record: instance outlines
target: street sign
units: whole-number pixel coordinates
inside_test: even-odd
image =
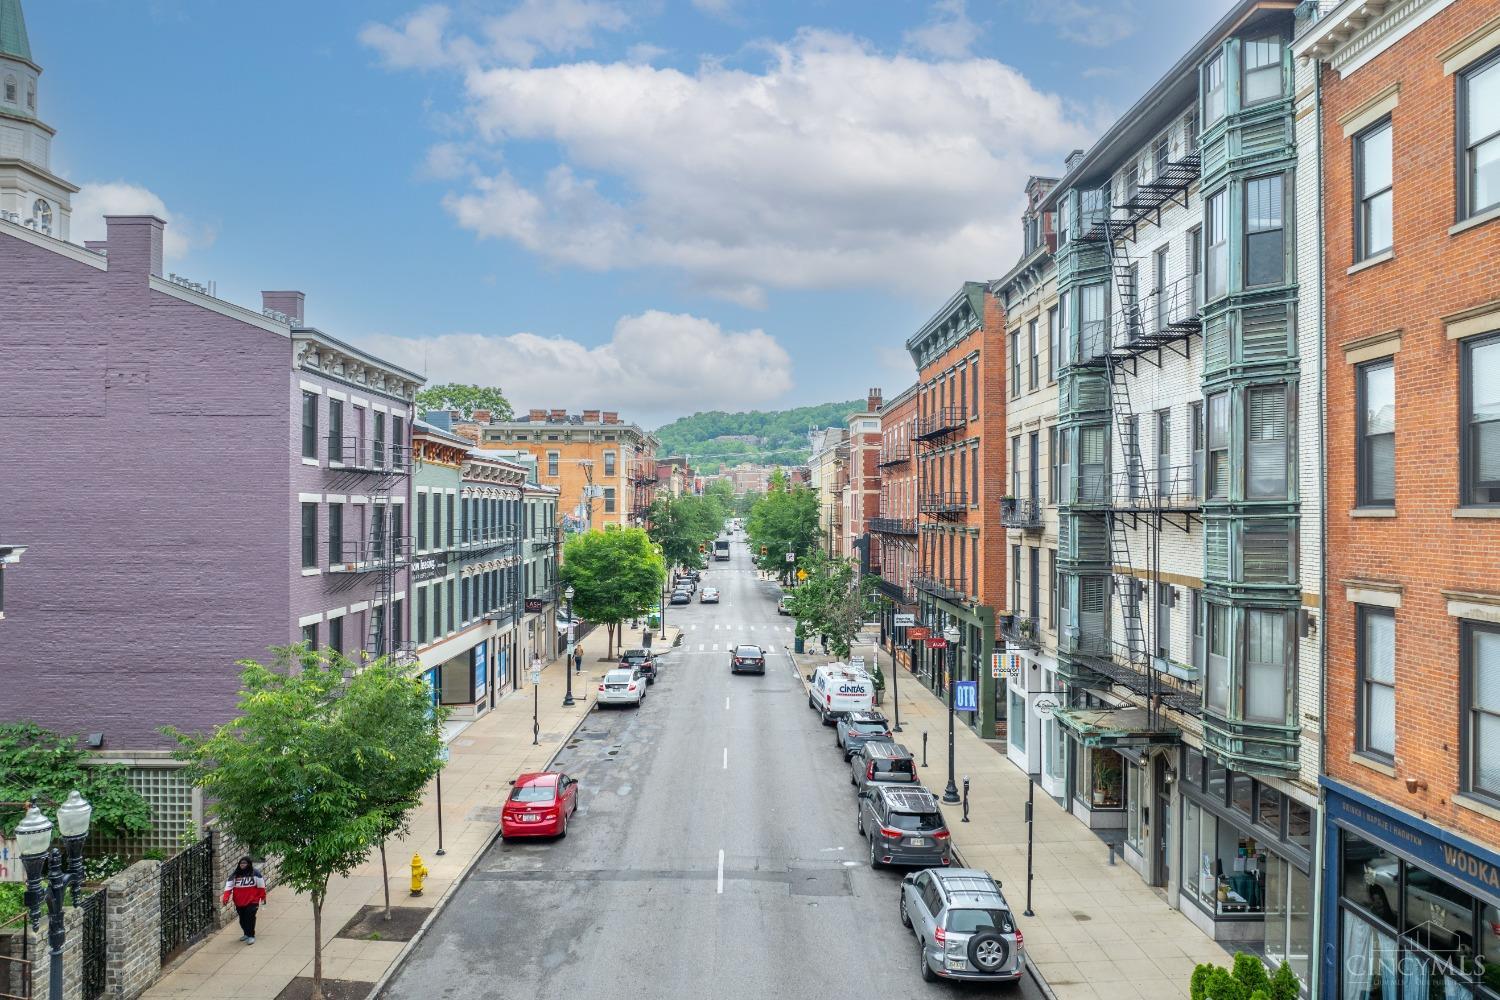
[[[932,637],[930,636],[925,638],[925,644],[928,649],[941,649],[945,648],[947,644],[945,639],[941,637]]]
[[[1032,706],[1034,713],[1039,720],[1044,722],[1053,717],[1053,710],[1061,706],[1056,699],[1048,695],[1043,694],[1035,697]]]
[[[806,580],[809,575],[805,569],[799,568],[796,572],[796,578],[801,582]]]
[[[865,659],[861,656],[851,656],[849,662],[852,669],[865,670]]]
[[[977,681],[957,681],[954,685],[954,710],[961,712],[977,712]]]
[[[1018,655],[995,652],[992,656],[992,677],[996,679],[1003,678],[1014,681],[1020,677],[1021,665],[1021,659]]]
[[[930,629],[925,626],[913,626],[908,628],[907,637],[910,640],[919,640],[928,638],[930,635]]]
[[[894,626],[898,628],[907,627],[915,626],[915,615],[911,613],[898,613],[894,615]]]
[[[787,552],[785,556],[785,561],[788,563],[795,563],[796,559],[796,555],[795,552]]]
[[[541,678],[541,670],[537,669],[533,669],[531,672],[531,683],[534,685],[539,685]]]
[[[445,743],[438,751],[437,758],[440,762],[445,763],[449,762],[451,758],[451,752],[450,747]]]

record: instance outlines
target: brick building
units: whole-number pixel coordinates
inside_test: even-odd
[[[1323,997],[1365,996],[1388,966],[1404,970],[1389,998],[1499,996],[1500,814],[1500,490],[1500,8],[1493,3],[1416,0],[1404,4],[1326,3],[1297,39],[1296,54],[1317,64],[1322,97],[1324,283],[1326,288],[1327,551],[1325,807]]]
[[[898,641],[894,620],[895,614],[915,614],[917,610],[916,594],[912,584],[918,565],[918,541],[917,474],[914,457],[919,385],[914,384],[881,404],[881,441],[877,459],[879,490],[876,515],[869,523],[873,549],[879,553],[879,592],[883,595],[881,641],[901,665],[910,665],[909,645]]]
[[[878,514],[880,494],[878,458],[881,445],[881,390],[872,388],[868,393],[866,411],[849,414],[847,421],[847,470],[842,485],[840,503],[843,521],[839,545],[840,555],[861,561],[865,572],[879,572],[879,551],[871,547],[869,521]]]
[[[920,647],[915,658],[919,677],[935,691],[946,693],[949,678],[978,681],[978,711],[959,715],[985,737],[1002,734],[1006,709],[1002,686],[992,676],[991,659],[996,647],[996,609],[1005,605],[1005,537],[996,517],[1005,485],[1004,310],[982,282],[966,282],[905,345],[919,372],[914,460],[918,473],[919,564],[913,579],[919,607],[919,621],[939,636],[950,624],[959,628],[958,646],[942,652]]]

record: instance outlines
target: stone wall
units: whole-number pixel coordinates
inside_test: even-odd
[[[32,930],[28,922],[28,954],[32,962],[32,985],[31,1000],[80,1000],[81,990],[83,931],[83,911],[69,905],[65,910],[64,923],[66,938],[62,952],[63,970],[63,986],[60,996],[54,997],[50,989],[50,950],[48,942],[48,921],[45,909],[38,929]]]
[[[140,861],[104,883],[107,894],[106,997],[112,1000],[130,1000],[141,995],[154,981],[160,971],[160,861]]]

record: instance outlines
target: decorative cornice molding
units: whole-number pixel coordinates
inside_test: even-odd
[[[1392,3],[1387,0],[1348,0],[1323,16],[1318,23],[1294,44],[1294,50],[1300,58],[1326,60],[1342,77],[1364,65],[1402,37],[1452,4],[1455,0],[1402,0]]]

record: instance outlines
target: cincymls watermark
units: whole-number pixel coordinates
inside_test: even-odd
[[[1405,980],[1410,977],[1436,975],[1476,982],[1484,979],[1487,969],[1486,956],[1463,951],[1461,957],[1468,968],[1462,969],[1453,966],[1436,957],[1429,958],[1405,949],[1398,955],[1370,950],[1362,954],[1344,955],[1343,968],[1347,977],[1355,982],[1370,982],[1380,974],[1393,973]],[[1402,937],[1410,937],[1421,932],[1429,941],[1435,936],[1443,938],[1457,937],[1441,921],[1429,919],[1410,928]]]

